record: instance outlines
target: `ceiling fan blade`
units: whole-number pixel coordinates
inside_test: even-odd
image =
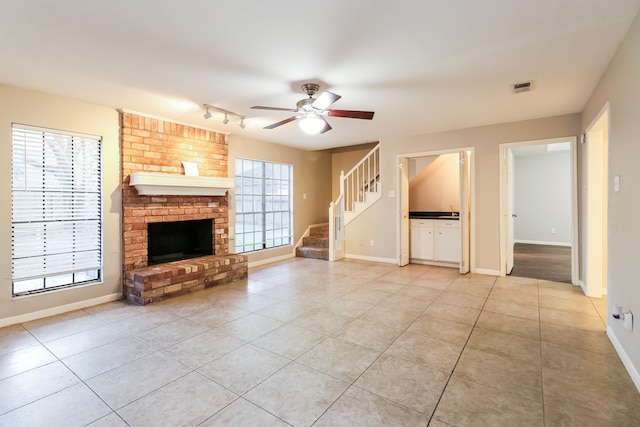
[[[286,124],[295,120],[299,118],[295,116],[292,117],[288,118],[279,122],[269,125],[264,127],[264,129],[273,129],[282,125]]]
[[[347,110],[327,110],[327,116],[334,117],[352,118],[370,120],[374,117],[374,112],[367,111]]]
[[[320,132],[318,133],[322,134],[332,129],[332,128],[325,118],[321,116],[319,116],[324,122],[324,126]]]
[[[297,110],[296,109],[284,108],[275,107],[261,106],[252,106],[251,109],[255,109],[268,110],[282,111],[297,112]]]
[[[341,96],[328,91],[324,91],[326,92],[321,93],[317,98],[312,104],[313,107],[319,110],[325,110],[335,102],[341,98]]]

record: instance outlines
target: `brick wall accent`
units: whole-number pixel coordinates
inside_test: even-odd
[[[193,127],[138,115],[126,112],[121,112],[121,153],[123,220],[123,271],[125,280],[128,271],[147,267],[147,223],[152,222],[189,220],[196,219],[214,219],[213,234],[213,248],[216,255],[228,255],[228,196],[140,196],[134,187],[129,186],[130,174],[139,171],[175,174],[183,174],[182,161],[197,162],[200,176],[227,177],[228,163],[228,146],[226,135]]]

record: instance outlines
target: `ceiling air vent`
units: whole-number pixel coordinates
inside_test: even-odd
[[[526,92],[530,91],[532,88],[532,81],[527,81],[529,82],[524,82],[513,84],[512,89],[515,94]]]

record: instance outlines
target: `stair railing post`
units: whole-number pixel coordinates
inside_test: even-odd
[[[334,202],[331,202],[329,209],[329,261],[332,262],[335,260],[335,237],[336,233],[335,226],[335,209]]]

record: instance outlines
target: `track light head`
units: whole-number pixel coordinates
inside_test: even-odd
[[[245,127],[244,121],[244,117],[242,117],[240,121],[239,126],[242,129],[246,128]]]
[[[228,115],[229,114],[225,113],[225,117],[223,121],[222,122],[223,124],[227,124],[229,121]]]
[[[209,108],[206,108],[206,113],[204,114],[204,118],[207,119],[211,118],[212,116],[212,115],[209,110]]]

